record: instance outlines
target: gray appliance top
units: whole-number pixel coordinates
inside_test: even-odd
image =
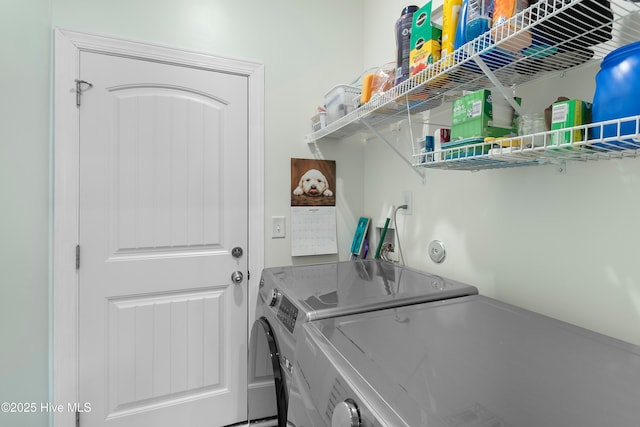
[[[268,268],[263,270],[261,292],[268,292],[277,287],[306,317],[309,321],[385,308],[476,294],[478,288],[438,276],[383,261],[373,260],[357,260],[322,264]]]
[[[320,321],[305,327],[310,331],[315,330],[398,413],[409,426],[448,427],[560,427],[590,427],[639,426],[640,418],[640,348],[572,325],[478,295],[427,304],[416,305]]]

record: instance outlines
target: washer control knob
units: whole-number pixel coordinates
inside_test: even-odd
[[[271,292],[271,296],[269,302],[269,306],[273,307],[274,306],[276,305],[281,295],[280,291],[277,289],[273,289]]]
[[[360,427],[361,424],[359,412],[357,405],[352,399],[347,399],[335,406],[332,416],[331,427]]]

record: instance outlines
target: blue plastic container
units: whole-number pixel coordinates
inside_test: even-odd
[[[596,88],[593,101],[592,114],[593,122],[598,122],[631,116],[640,115],[640,42],[635,42],[610,52],[603,60],[600,70],[596,76]],[[636,134],[636,120],[621,123],[620,130],[620,136]],[[617,125],[604,125],[602,137],[607,138],[617,135]],[[623,142],[613,142],[612,144],[621,148],[636,148]],[[592,134],[593,139],[600,138],[600,128],[594,128]]]

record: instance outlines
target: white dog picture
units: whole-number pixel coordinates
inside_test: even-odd
[[[332,196],[333,192],[330,190],[328,181],[323,173],[316,169],[308,169],[302,176],[297,186],[293,192],[294,195],[301,195],[305,194],[311,196],[317,196],[321,195],[326,196]]]
[[[303,159],[297,159],[291,158],[291,206],[335,206],[336,162],[331,160]]]

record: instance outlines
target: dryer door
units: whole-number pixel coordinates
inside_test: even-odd
[[[275,401],[275,409],[277,413],[278,427],[286,427],[288,399],[284,374],[280,362],[280,353],[276,335],[268,320],[263,316],[256,320],[252,328],[251,336],[249,362],[249,374],[251,379],[262,375],[256,372],[260,366],[264,366],[264,376],[273,384],[268,387]],[[270,398],[265,402],[264,394],[253,393],[250,388],[248,396],[248,418],[249,422],[269,417],[274,415]]]

